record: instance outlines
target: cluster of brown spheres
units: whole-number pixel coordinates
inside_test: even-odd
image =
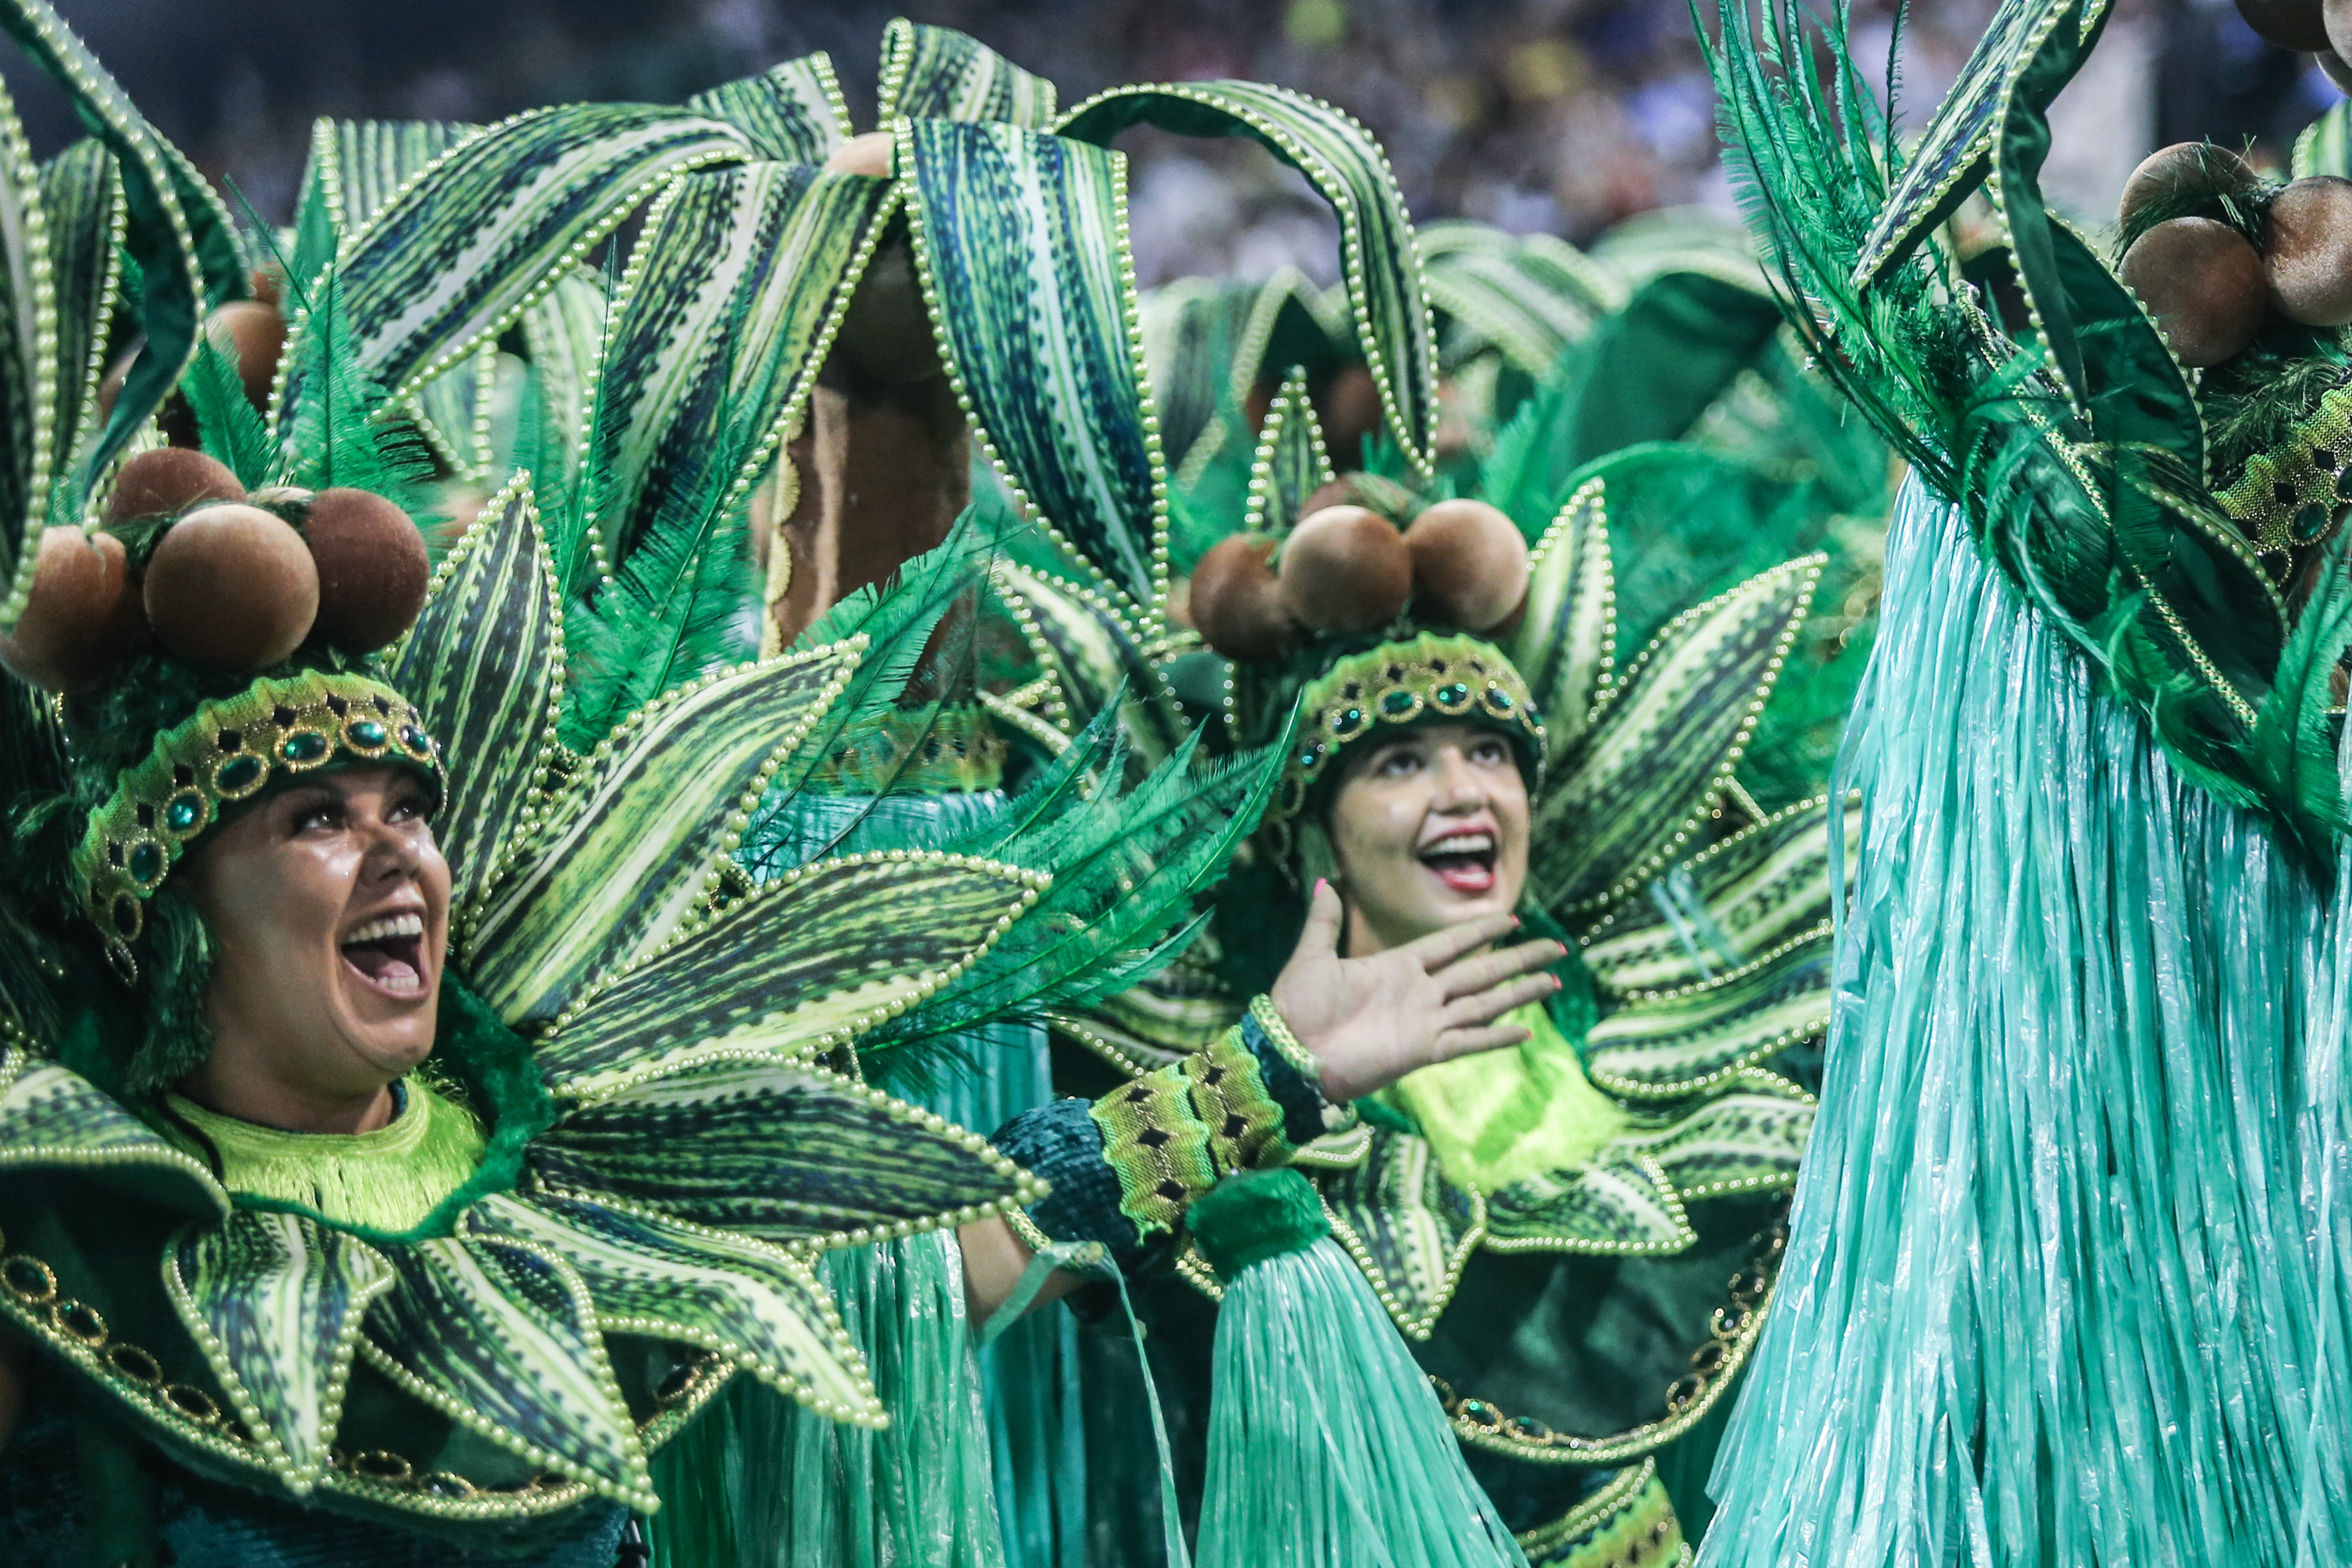
[[[1192,577],[1188,605],[1193,625],[1213,648],[1231,658],[1255,662],[1281,658],[1308,635],[1356,636],[1388,626],[1411,605],[1420,619],[1484,635],[1507,624],[1524,605],[1529,576],[1529,551],[1518,529],[1498,508],[1475,500],[1450,500],[1428,506],[1402,530],[1377,511],[1354,504],[1327,505],[1310,512],[1284,539],[1251,534],[1230,536],[1203,554]]]
[[[2259,248],[2236,226],[2210,216],[2183,215],[2155,223],[2135,239],[2124,255],[2119,274],[2148,310],[2181,363],[2194,368],[2221,363],[2245,349],[2272,313],[2308,327],[2331,328],[2352,323],[2352,180],[2317,175],[2294,181],[2272,195]],[[2262,193],[2261,177],[2238,155],[2210,145],[2184,142],[2155,153],[2135,171],[2123,195],[2121,218],[2126,226],[2154,204],[2248,202]]]
[[[2285,49],[2314,54],[2322,70],[2341,89],[2352,95],[2352,4],[2345,0],[2236,0],[2237,7],[2250,27],[2267,41]]]
[[[16,626],[0,638],[0,661],[24,679],[53,691],[73,695],[102,686],[120,665],[154,642],[187,663],[237,673],[267,670],[313,639],[354,655],[388,647],[415,621],[429,585],[429,563],[422,534],[405,511],[383,497],[355,489],[272,489],[249,495],[227,468],[197,451],[165,447],[140,454],[124,463],[99,527],[54,526],[42,531],[32,591]],[[134,571],[119,526],[170,519],[140,571]]]

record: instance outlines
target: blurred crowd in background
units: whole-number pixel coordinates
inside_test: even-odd
[[[896,14],[961,28],[1058,84],[1066,105],[1118,82],[1235,76],[1277,82],[1326,98],[1356,114],[1384,141],[1415,218],[1462,216],[1581,242],[1629,215],[1668,205],[1735,205],[1717,142],[1711,82],[1685,0],[58,0],[58,6],[163,131],[268,218],[287,217],[317,115],[489,121],[533,105],[587,97],[667,101],[812,49],[830,52],[855,113],[870,122],[881,28]],[[2200,136],[2250,149],[2257,163],[2283,166],[2295,133],[2338,97],[2308,59],[2272,47],[2245,28],[2231,0],[2118,0],[2107,41],[2054,112],[2058,160],[2044,184],[2087,223],[2109,220],[2125,175],[2154,146]],[[1131,133],[1133,237],[1147,284],[1192,273],[1264,276],[1288,263],[1328,282],[1338,263],[1328,216],[1302,183],[1251,144],[1181,142]],[[1896,111],[1917,125],[1947,89],[1993,8],[1993,0],[1923,0],[1901,20]],[[73,133],[64,110],[11,58],[7,77],[42,152]],[[1857,0],[1857,55],[1883,61],[1898,30],[1887,0]]]

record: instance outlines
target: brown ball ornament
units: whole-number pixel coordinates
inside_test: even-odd
[[[1397,529],[1379,514],[1360,506],[1327,507],[1302,519],[1282,545],[1277,574],[1284,604],[1293,618],[1314,631],[1337,636],[1359,635],[1387,626],[1402,611],[1412,587],[1412,558]]]
[[[2237,0],[2237,8],[2250,28],[2269,42],[2280,47],[2299,52],[2313,52],[2329,48],[2329,36],[2323,0]]]
[[[2273,306],[2290,320],[2314,327],[2332,327],[2352,322],[2352,181],[2334,176],[2315,176],[2294,181],[2278,193],[2271,208],[2264,260]]]
[[[203,507],[182,517],[159,541],[145,571],[143,595],[147,617],[165,648],[191,663],[237,672],[257,671],[279,663],[296,649],[309,634],[319,609],[320,579],[310,550],[295,529],[270,513],[239,502]]]
[[[233,358],[247,399],[257,409],[267,411],[287,333],[285,319],[276,306],[253,300],[230,301],[215,309],[206,320],[205,329],[212,342]]]
[[[2233,356],[2246,346],[2260,326],[2268,303],[2269,286],[2261,258],[2237,230],[2210,219],[2191,216],[2170,219],[2148,228],[2126,251],[2120,268],[2122,280],[2135,291],[2183,364],[2192,367],[2211,366]]]
[[[247,499],[244,488],[226,467],[198,450],[161,447],[126,459],[112,488],[103,516],[106,522],[173,515],[200,503],[211,501],[239,501]]]
[[[1234,535],[1222,541],[1202,555],[1192,574],[1189,592],[1189,610],[1192,623],[1213,649],[1235,660],[1260,662],[1280,658],[1299,641],[1299,629],[1291,618],[1268,561],[1276,541],[1262,535]]]
[[[2261,178],[2243,158],[2227,149],[2207,142],[2180,142],[2158,150],[2141,162],[2127,179],[2119,202],[2119,220],[2126,225],[2151,204],[2222,195],[2251,199],[2261,188]]]
[[[390,645],[412,626],[425,603],[431,572],[424,538],[407,513],[384,497],[356,489],[334,488],[320,491],[310,501],[301,530],[315,564],[319,587],[315,629],[325,640],[348,652],[366,654]]]
[[[36,575],[27,603],[13,632],[0,636],[0,661],[20,677],[48,690],[73,696],[102,685],[118,664],[145,643],[147,633],[139,591],[130,579],[124,545],[119,538],[102,531],[87,534],[75,526],[52,526],[41,531]]]
[[[1483,634],[1506,621],[1524,600],[1528,584],[1529,552],[1521,531],[1501,510],[1477,500],[1459,499],[1438,502],[1418,514],[1403,534],[1412,560],[1415,604],[1430,618]]]

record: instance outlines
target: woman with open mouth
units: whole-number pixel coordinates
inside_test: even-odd
[[[1247,863],[1218,891],[1213,951],[1196,950],[1171,973],[1061,1026],[1113,1067],[1138,1074],[1261,987],[1288,1015],[1284,965],[1302,929],[1349,963],[1372,962],[1468,921],[1507,916],[1562,943],[1553,990],[1504,1016],[1509,1047],[1410,1071],[1354,1102],[1361,1122],[1308,1143],[1293,1159],[1436,1392],[1475,1479],[1533,1564],[1659,1567],[1686,1560],[1683,1510],[1702,1502],[1716,1414],[1757,1339],[1782,1247],[1780,1222],[1813,1116],[1813,1099],[1774,1063],[1826,1024],[1832,837],[1847,816],[1819,799],[1728,826],[1727,777],[1805,612],[1819,558],[1790,562],[1675,618],[1630,668],[1612,669],[1605,494],[1598,480],[1578,492],[1531,556],[1507,517],[1475,500],[1421,500],[1393,485],[1340,480],[1355,496],[1213,546],[1191,580],[1193,622],[1232,665],[1228,721],[1244,738],[1287,733],[1285,770]],[[1211,1318],[1192,1291],[1169,1289],[1148,1303],[1162,1388],[1203,1387]],[[1200,1487],[1204,1521],[1230,1515],[1223,1487],[1274,1508],[1284,1477],[1236,1478],[1212,1449]],[[1258,465],[1277,473],[1311,463],[1296,409],[1270,419]],[[1234,1288],[1208,1250],[1171,1235],[1176,1274],[1221,1300]]]

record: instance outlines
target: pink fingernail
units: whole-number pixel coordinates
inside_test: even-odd
[[[1328,879],[1318,879],[1314,891],[1318,896],[1328,888]]]

